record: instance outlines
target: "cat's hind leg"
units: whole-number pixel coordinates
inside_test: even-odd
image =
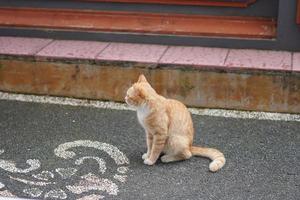
[[[161,157],[161,161],[165,163],[183,160],[189,159],[192,155],[190,148],[189,140],[185,137],[179,136],[172,136],[174,137],[169,137],[169,139],[165,149],[164,150],[165,155]]]
[[[184,151],[179,153],[174,155],[175,154],[165,154],[165,155],[161,157],[161,161],[165,163],[179,161],[188,159],[192,157],[192,153],[188,150],[186,150]]]

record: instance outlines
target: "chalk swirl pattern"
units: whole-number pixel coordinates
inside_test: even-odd
[[[127,179],[127,174],[129,171],[129,160],[123,152],[113,145],[96,141],[84,140],[79,140],[61,144],[56,148],[54,150],[54,155],[59,159],[69,161],[70,167],[65,168],[59,167],[47,170],[43,168],[41,161],[37,159],[29,159],[24,162],[26,163],[17,163],[10,160],[0,159],[0,173],[4,171],[7,178],[12,182],[20,185],[23,189],[22,194],[12,191],[1,181],[2,177],[0,176],[0,196],[11,197],[20,197],[52,199],[60,199],[75,198],[78,200],[94,200],[103,199],[107,196],[113,195],[114,196],[118,195],[119,191],[119,185],[125,183]],[[93,155],[83,156],[79,157],[75,152],[82,148],[90,148],[101,151],[106,153],[109,158],[114,161],[116,169],[114,174],[105,176],[108,168],[107,163],[104,158]],[[92,162],[96,163],[98,167],[98,171],[93,173],[88,170],[82,174],[81,165],[90,163]],[[0,149],[0,157],[5,154],[5,150]],[[26,166],[24,167],[17,167],[19,166]]]

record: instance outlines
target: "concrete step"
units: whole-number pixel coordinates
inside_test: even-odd
[[[139,74],[144,73],[157,92],[167,97],[177,99],[192,107],[200,107],[234,109],[277,112],[300,113],[300,53],[295,52],[275,51],[226,49],[216,48],[168,46],[156,45],[132,44],[83,41],[63,41],[48,39],[30,38],[0,37],[0,91],[37,94],[117,101],[123,101],[127,88],[136,81]]]

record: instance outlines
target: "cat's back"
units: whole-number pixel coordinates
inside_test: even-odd
[[[180,116],[183,117],[189,117],[190,115],[190,114],[186,106],[181,102],[177,100],[173,99],[167,99],[166,106],[167,104],[167,111],[171,116],[173,118],[177,116],[180,117]]]
[[[169,133],[177,138],[177,136],[180,136],[180,140],[185,140],[187,135],[189,139],[188,141],[191,142],[193,138],[193,134],[194,132],[192,119],[190,113],[185,105],[179,101],[172,99],[168,99],[167,102],[167,111],[169,116],[170,124],[169,129]]]

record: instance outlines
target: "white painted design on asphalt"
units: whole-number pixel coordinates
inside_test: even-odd
[[[68,167],[70,168],[57,168],[52,171],[42,170],[44,171],[38,171],[32,174],[29,173],[36,170],[41,170],[41,164],[39,160],[34,159],[30,159],[25,162],[30,166],[24,169],[15,167],[20,164],[12,161],[0,159],[0,168],[13,175],[8,175],[9,181],[16,182],[19,184],[24,186],[22,193],[33,198],[42,198],[42,194],[45,199],[66,199],[68,196],[67,192],[79,195],[81,200],[94,199],[103,199],[105,196],[98,194],[92,194],[98,191],[105,192],[109,195],[117,195],[119,191],[119,187],[117,183],[126,183],[127,177],[129,160],[124,153],[114,146],[109,144],[96,141],[84,140],[77,140],[79,141],[68,142],[60,145],[54,150],[54,154],[59,157],[65,159],[70,159],[72,164],[79,165],[85,164],[86,160],[94,160],[98,165],[99,169],[96,174],[89,172],[89,168],[85,166],[83,170],[87,170],[87,174],[81,177],[75,176],[78,170],[79,169]],[[115,174],[105,175],[105,178],[101,177],[102,174],[105,174],[108,166],[104,159],[94,156],[88,156],[80,157],[75,160],[75,157],[82,153],[74,154],[79,151],[77,149],[75,152],[71,151],[75,148],[92,148],[103,151],[105,153],[113,160],[117,166]],[[7,190],[1,191],[0,196],[6,196],[13,195],[10,191]],[[6,188],[4,184],[0,182],[0,189]],[[71,184],[66,181],[67,178],[72,178]],[[58,177],[61,177],[57,182],[53,179]],[[65,181],[69,185],[63,185]],[[4,154],[4,149],[0,151]],[[81,174],[83,169],[80,169]],[[23,175],[19,177],[20,174],[24,174]],[[57,189],[58,184],[60,188]],[[29,177],[24,177],[26,175]]]
[[[58,168],[54,170],[64,179],[66,179],[72,177],[77,171],[77,169],[73,168]]]
[[[98,200],[106,198],[105,197],[101,195],[97,195],[93,194],[91,195],[85,196],[81,198],[77,199],[78,200]]]
[[[106,162],[102,159],[98,157],[86,156],[88,157],[83,157],[79,159],[78,158],[75,162],[76,165],[80,165],[85,161],[83,160],[90,159],[94,160],[98,163],[99,167],[99,173],[100,171],[103,175],[104,174],[107,168],[106,167]]]
[[[120,173],[124,174],[128,172],[129,168],[124,166],[117,168],[117,171]]]
[[[66,186],[68,190],[69,190],[73,193],[77,194],[81,194],[87,192],[95,190],[104,191],[111,195],[117,195],[119,190],[118,191],[118,187],[115,183],[108,179],[102,178],[100,178],[95,175],[91,173],[87,174],[87,175],[80,177],[84,180],[81,180],[78,184]]]
[[[46,193],[44,197],[47,199],[49,198],[52,199],[65,199],[67,198],[67,194],[62,190],[60,189],[56,189],[58,190],[50,190],[50,191]]]
[[[0,196],[7,197],[17,197],[10,192],[11,191],[6,190],[2,191],[0,191]]]
[[[33,181],[20,178],[12,177],[14,176],[10,176],[9,175],[10,179],[23,183],[29,185],[40,186],[53,185],[57,183],[54,182],[45,182],[39,181],[37,182]]]
[[[70,142],[59,145],[54,151],[55,155],[62,158],[66,159],[70,159],[76,156],[75,152],[71,151],[70,149],[78,147],[83,147],[94,148],[105,152],[114,160],[117,165],[129,164],[129,159],[116,147],[112,145],[95,141],[85,140],[77,140],[79,141]],[[119,190],[117,185],[112,181],[108,179],[99,177],[91,173],[81,177],[84,180],[80,180],[80,182],[73,185],[66,186],[67,189],[73,193],[80,194],[94,190],[106,191],[109,195],[117,195]],[[81,165],[87,159],[91,159],[96,160],[99,166],[99,172],[103,174],[106,170],[106,162],[102,159],[98,157],[86,156],[87,157],[82,157],[76,160],[75,163],[77,165]],[[114,174],[113,178],[123,183],[126,182],[127,175],[122,175]],[[120,171],[124,173],[128,172],[128,167],[124,166],[120,166],[117,171]]]
[[[41,173],[32,175],[33,177],[40,180],[47,181],[50,179],[53,179],[54,178],[54,174],[52,172],[46,171],[42,171]]]
[[[112,102],[107,102],[92,100],[84,100],[71,98],[59,97],[40,96],[8,93],[4,92],[0,92],[0,99],[5,100],[12,100],[26,102],[43,103],[65,105],[90,107],[106,109],[123,110],[134,110],[125,104]],[[189,109],[192,114],[204,116],[212,116],[229,118],[252,119],[264,120],[287,121],[295,121],[300,122],[300,115],[298,114],[275,113],[263,112],[241,111],[232,110],[216,109],[201,109],[191,108]]]
[[[23,193],[28,194],[30,197],[35,198],[40,197],[43,192],[43,191],[38,188],[27,188],[23,190]]]
[[[30,159],[25,162],[29,165],[30,165],[30,167],[25,169],[17,168],[15,163],[11,161],[5,160],[0,159],[0,168],[4,169],[6,171],[13,173],[27,173],[36,170],[40,168],[40,161],[35,159]]]
[[[0,149],[0,155],[4,153],[4,150],[2,149]]]
[[[123,183],[126,182],[127,176],[125,175],[121,175],[116,174],[114,175],[114,179],[115,179]]]
[[[129,164],[129,161],[127,157],[116,147],[112,145],[106,143],[102,143],[97,141],[83,140],[77,140],[79,141],[70,142],[59,145],[54,151],[55,155],[62,158],[67,159],[73,158],[76,154],[72,151],[68,150],[76,147],[88,147],[97,149],[105,152],[115,161],[117,165],[128,164]]]

